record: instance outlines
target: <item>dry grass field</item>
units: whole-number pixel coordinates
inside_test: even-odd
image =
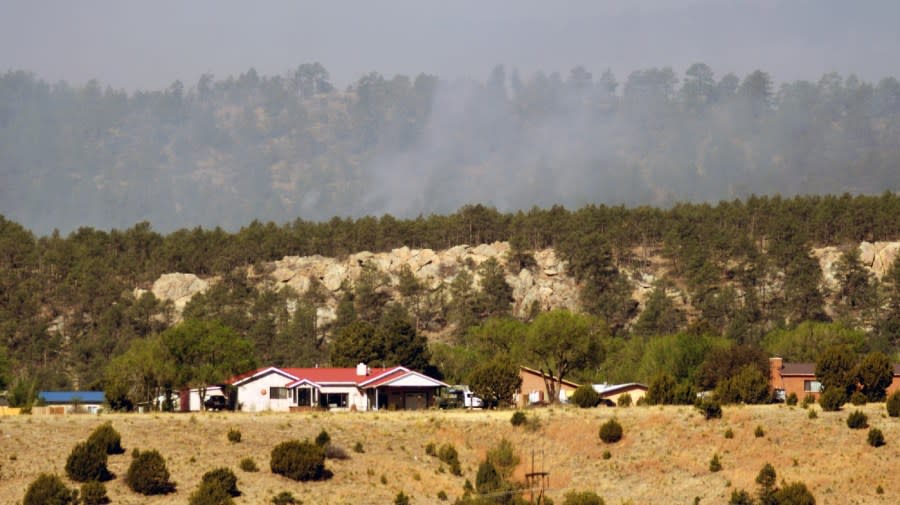
[[[780,481],[804,481],[822,505],[900,503],[900,481],[891,465],[900,460],[900,420],[886,417],[883,403],[861,407],[869,415],[869,424],[882,430],[888,445],[875,450],[866,443],[867,430],[849,430],[844,422],[851,406],[838,413],[818,413],[818,419],[809,419],[806,409],[783,406],[726,407],[722,419],[706,421],[690,407],[651,407],[578,409],[558,408],[528,412],[540,418],[541,428],[533,431],[510,425],[511,412],[449,411],[357,413],[247,414],[134,414],[1,417],[0,426],[0,504],[20,502],[27,486],[40,472],[54,472],[63,476],[66,457],[75,443],[86,438],[96,425],[108,421],[121,433],[126,454],[110,456],[110,468],[118,477],[106,484],[113,504],[185,504],[205,471],[221,466],[231,467],[239,478],[239,504],[265,504],[280,491],[290,491],[306,504],[390,504],[401,489],[411,497],[412,504],[438,504],[437,492],[446,491],[450,503],[461,494],[466,478],[474,482],[479,461],[503,436],[512,442],[522,459],[514,478],[521,480],[534,448],[538,465],[550,472],[551,496],[559,503],[567,490],[595,490],[610,504],[691,504],[697,496],[702,504],[725,504],[734,487],[755,491],[754,478],[765,462],[773,463]],[[279,441],[313,438],[324,428],[352,457],[344,461],[328,460],[326,465],[335,475],[325,482],[297,483],[269,472],[269,452]],[[132,448],[160,450],[167,462],[178,492],[166,496],[144,497],[131,492],[123,483]],[[452,476],[437,459],[424,454],[427,443],[453,443],[459,451],[464,476]],[[622,442],[607,446],[597,438],[600,424],[615,415],[626,430]],[[250,473],[239,470],[238,462],[252,456],[261,471]],[[714,453],[719,453],[723,470],[712,474],[707,467]],[[229,428],[241,430],[243,440],[235,445],[226,440]],[[352,451],[356,442],[363,444],[364,454]],[[766,432],[762,438],[753,436],[758,425]],[[724,432],[731,427],[734,437],[726,440]],[[601,457],[608,448],[612,458]]]

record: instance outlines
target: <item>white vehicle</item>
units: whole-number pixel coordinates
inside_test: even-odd
[[[443,408],[483,408],[483,401],[472,392],[467,385],[455,385],[447,389],[444,397],[446,401]]]

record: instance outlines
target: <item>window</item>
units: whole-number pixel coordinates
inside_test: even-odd
[[[282,387],[269,387],[269,395],[272,400],[278,399],[289,399],[291,398],[289,389]]]
[[[821,383],[816,380],[804,380],[804,392],[813,393],[817,393],[821,392]]]
[[[343,408],[347,407],[348,403],[348,393],[325,393],[320,395],[322,405],[329,408]]]

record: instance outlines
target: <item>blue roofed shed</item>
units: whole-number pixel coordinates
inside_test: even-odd
[[[54,413],[58,414],[82,412],[93,413],[97,413],[105,402],[105,393],[102,391],[41,391],[38,395],[39,399],[48,407],[48,413]]]

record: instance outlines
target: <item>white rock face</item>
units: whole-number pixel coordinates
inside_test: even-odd
[[[176,273],[162,274],[154,283],[151,291],[156,298],[162,301],[172,301],[174,305],[176,313],[179,317],[185,306],[194,295],[207,291],[210,286],[209,282],[200,278],[193,274]]]

